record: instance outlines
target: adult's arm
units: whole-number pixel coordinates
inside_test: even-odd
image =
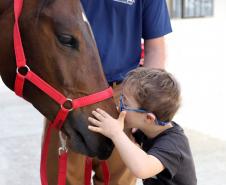
[[[164,36],[161,37],[152,39],[144,40],[144,49],[145,53],[144,60],[144,67],[153,68],[159,68],[163,69],[165,68],[166,60],[166,55],[165,40]]]

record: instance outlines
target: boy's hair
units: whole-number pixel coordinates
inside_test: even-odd
[[[140,106],[139,108],[141,108],[151,112],[156,116],[158,120],[166,122],[172,121],[172,119],[177,111],[180,105],[180,88],[178,83],[176,79],[169,73],[164,70],[160,69],[151,69],[140,67],[136,69],[129,72],[124,80],[123,85],[125,90],[127,89],[135,99]]]

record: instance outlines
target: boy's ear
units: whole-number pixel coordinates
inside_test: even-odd
[[[156,118],[156,116],[152,113],[147,113],[147,119],[152,122],[155,122]]]

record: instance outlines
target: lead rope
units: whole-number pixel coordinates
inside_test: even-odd
[[[104,160],[105,161],[101,161],[101,163],[104,179],[104,185],[109,185],[110,179],[110,174],[108,166],[106,161]]]
[[[84,181],[84,185],[90,185],[91,183],[92,168],[92,158],[88,157],[86,157],[85,162],[85,170],[84,175],[85,173],[84,179],[85,177]]]
[[[66,181],[67,163],[68,150],[66,145],[67,139],[67,137],[63,135],[63,134],[60,130],[59,134],[60,146],[58,150],[59,154],[59,163],[58,180],[58,184],[60,185],[64,185]],[[85,173],[84,171],[85,177],[85,184],[83,185],[91,185],[92,169],[92,158],[88,157],[86,157],[85,162]],[[101,161],[101,165],[103,173],[104,183],[104,185],[109,185],[110,176],[108,166],[106,162],[107,161]]]
[[[85,162],[85,185],[89,185],[91,184],[92,168],[92,158],[88,157],[86,157]],[[105,185],[109,185],[110,177],[109,169],[106,161],[104,160],[102,161],[100,161],[101,166],[103,174],[104,184]]]
[[[59,132],[59,137],[61,146],[60,146],[58,150],[59,155],[58,166],[59,164],[58,173],[58,184],[61,185],[65,185],[66,181],[67,167],[68,150],[66,144],[67,138],[65,135],[65,139],[62,132],[60,130]]]

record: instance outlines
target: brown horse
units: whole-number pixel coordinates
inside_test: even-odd
[[[35,73],[65,96],[72,99],[86,96],[105,89],[108,87],[101,65],[99,56],[93,36],[89,26],[84,17],[83,11],[79,0],[24,0],[22,12],[19,22],[22,40],[28,67]],[[88,131],[88,123],[87,118],[91,115],[91,111],[98,107],[104,109],[115,117],[117,113],[113,99],[112,98],[96,104],[80,108],[69,113],[62,129],[69,139],[69,147],[73,150],[92,157],[96,156],[101,159],[105,159],[109,157],[113,149],[113,145],[111,141],[105,137]],[[0,74],[4,83],[13,91],[16,73],[16,66],[13,42],[13,27],[14,23],[13,0],[0,0]],[[41,113],[49,120],[53,120],[60,108],[52,99],[27,80],[23,92],[24,98],[28,101]]]

